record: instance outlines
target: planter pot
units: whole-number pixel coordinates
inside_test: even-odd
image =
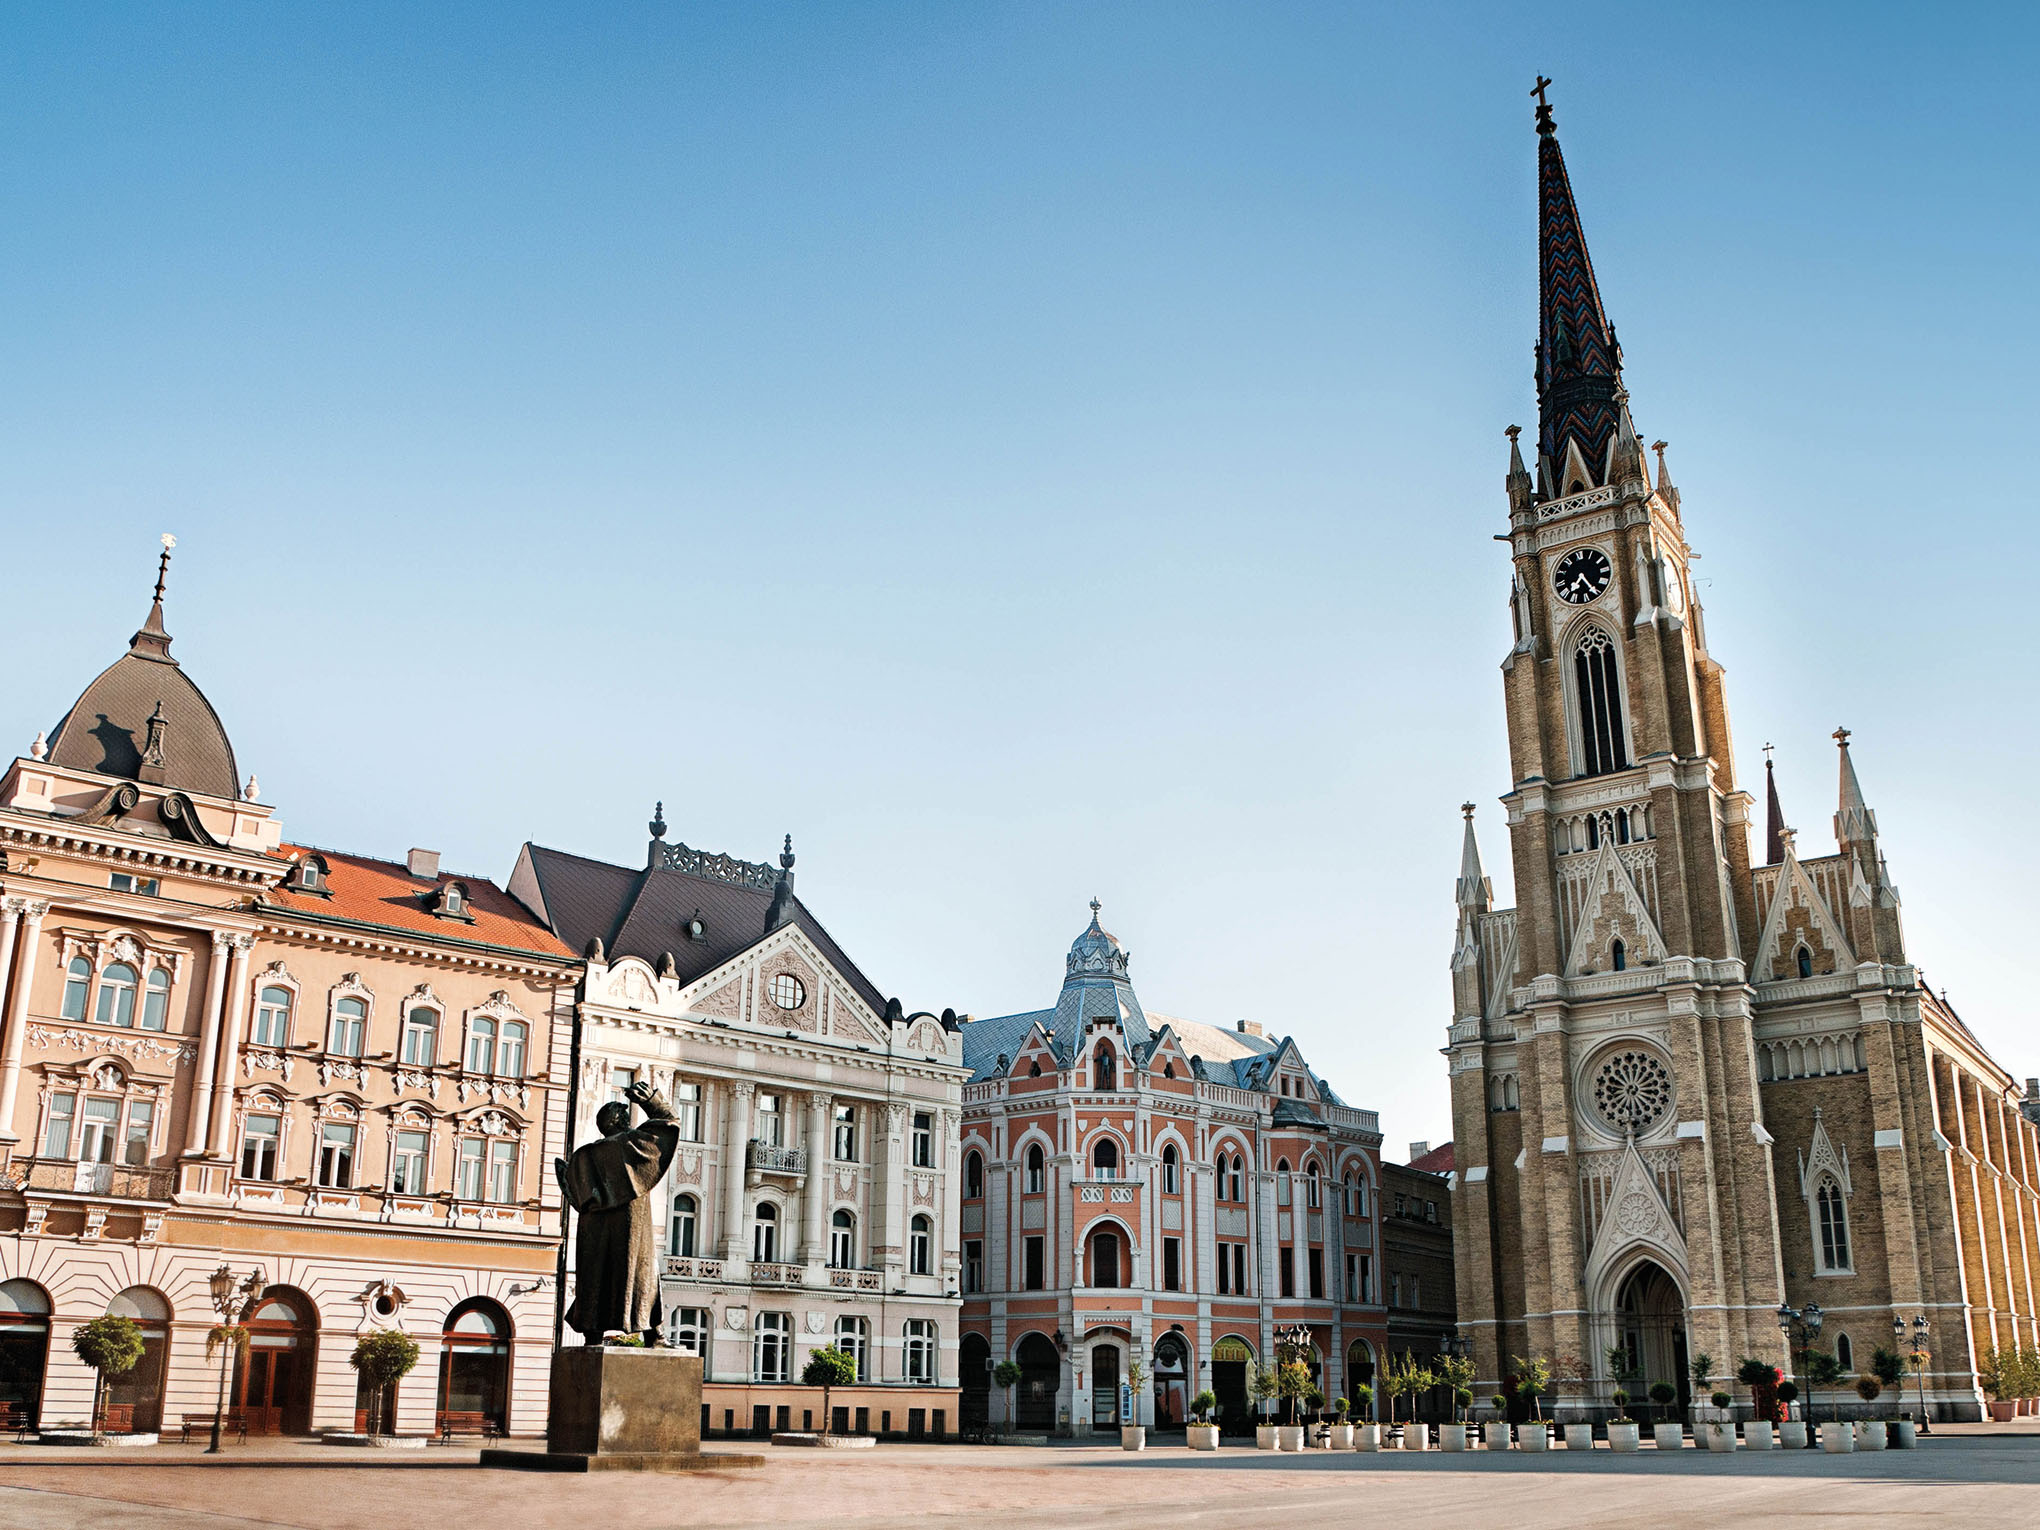
[[[1262,1450],[1279,1450],[1277,1427],[1272,1425],[1258,1425],[1256,1429],[1256,1448]]]
[[[1856,1447],[1854,1424],[1847,1422],[1824,1421],[1818,1427],[1820,1448],[1826,1453],[1851,1453]]]
[[[1186,1426],[1186,1444],[1189,1449],[1200,1451],[1216,1451],[1219,1447],[1219,1429],[1217,1425],[1192,1423]]]
[[[1336,1423],[1329,1426],[1328,1447],[1335,1450],[1348,1450],[1353,1448],[1355,1426],[1349,1423]]]
[[[1464,1452],[1468,1447],[1467,1430],[1468,1426],[1462,1423],[1450,1423],[1439,1426],[1439,1450],[1447,1452]]]
[[[2008,1422],[2016,1415],[2016,1404],[2009,1401],[1992,1401],[1987,1404],[1992,1422]]]
[[[1733,1452],[1737,1447],[1736,1431],[1733,1422],[1712,1421],[1704,1425],[1704,1438],[1707,1449],[1711,1452]]]
[[[1413,1451],[1424,1451],[1431,1448],[1429,1425],[1421,1423],[1411,1423],[1404,1426],[1403,1449]]]
[[[1880,1451],[1886,1449],[1888,1442],[1887,1425],[1885,1421],[1863,1421],[1856,1426],[1857,1449],[1868,1451]]]
[[[1745,1448],[1753,1450],[1769,1450],[1775,1447],[1774,1425],[1767,1421],[1752,1421],[1744,1425],[1743,1432]]]
[[[1375,1452],[1382,1448],[1382,1437],[1381,1426],[1376,1423],[1364,1423],[1354,1427],[1354,1449],[1363,1452]]]
[[[1278,1426],[1279,1441],[1276,1449],[1283,1451],[1300,1452],[1304,1447],[1305,1426],[1299,1425]]]
[[[1677,1423],[1658,1423],[1653,1426],[1653,1437],[1656,1448],[1660,1450],[1676,1450],[1683,1449],[1685,1444],[1684,1430],[1682,1425]]]
[[[1145,1426],[1134,1426],[1122,1426],[1120,1430],[1122,1449],[1126,1451],[1144,1451],[1146,1442]]]
[[[1914,1449],[1917,1444],[1917,1423],[1911,1420],[1897,1420],[1888,1425],[1888,1442],[1891,1449]]]
[[[1589,1423],[1570,1423],[1564,1426],[1564,1441],[1567,1451],[1592,1451],[1594,1442],[1593,1426]]]
[[[1517,1431],[1517,1447],[1525,1451],[1540,1452],[1549,1449],[1550,1437],[1548,1426],[1542,1421],[1533,1420],[1519,1427]]]
[[[1482,1426],[1486,1445],[1489,1450],[1508,1450],[1510,1443],[1510,1427],[1505,1421],[1488,1423]]]
[[[1638,1451],[1640,1447],[1640,1425],[1634,1421],[1611,1421],[1607,1426],[1609,1444],[1612,1451],[1625,1453]]]
[[[1806,1426],[1803,1420],[1788,1420],[1778,1425],[1780,1447],[1790,1449],[1804,1449],[1807,1443]]]

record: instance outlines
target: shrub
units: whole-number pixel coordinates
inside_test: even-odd
[[[1612,1397],[1616,1410],[1613,1422],[1628,1422],[1626,1414],[1626,1408],[1631,1396],[1624,1390],[1619,1388],[1613,1391]]]
[[[1490,1396],[1490,1402],[1498,1414],[1506,1415],[1508,1399],[1505,1394],[1498,1392]]]
[[[1362,1383],[1354,1386],[1352,1402],[1354,1410],[1364,1418],[1371,1414],[1374,1398],[1374,1391],[1371,1385]]]
[[[1718,1409],[1726,1409],[1731,1405],[1732,1399],[1731,1395],[1724,1391],[1717,1391],[1711,1394],[1711,1402]]]
[[[1855,1383],[1855,1390],[1860,1398],[1867,1403],[1873,1401],[1883,1392],[1883,1384],[1874,1376],[1865,1375]]]
[[[1350,1404],[1348,1399],[1342,1396],[1332,1400],[1333,1410],[1339,1422],[1344,1423],[1350,1410]]]
[[[1216,1408],[1217,1400],[1214,1392],[1208,1389],[1196,1394],[1191,1403],[1192,1411],[1200,1422],[1207,1421],[1212,1411]]]
[[[1879,1347],[1874,1353],[1870,1372],[1887,1387],[1899,1387],[1907,1373],[1907,1363],[1905,1355]]]
[[[802,1383],[809,1386],[819,1386],[824,1390],[823,1409],[823,1434],[831,1433],[831,1395],[834,1385],[853,1385],[858,1377],[855,1357],[837,1347],[831,1345],[814,1349],[804,1367],[801,1376]]]
[[[90,1426],[96,1435],[100,1426],[103,1394],[108,1380],[131,1372],[144,1353],[144,1341],[139,1326],[131,1319],[123,1316],[107,1315],[82,1324],[74,1332],[71,1345],[79,1358],[96,1372]]]
[[[1651,1385],[1648,1390],[1648,1395],[1665,1416],[1664,1421],[1669,1422],[1669,1410],[1672,1403],[1677,1399],[1678,1391],[1676,1386],[1666,1381],[1659,1381]]]
[[[1781,1403],[1789,1404],[1797,1400],[1799,1396],[1799,1390],[1794,1382],[1787,1380],[1782,1380],[1777,1384],[1776,1391],[1777,1396]]]
[[[390,1421],[381,1418],[384,1389],[399,1381],[415,1367],[420,1353],[418,1343],[398,1330],[377,1330],[361,1335],[350,1355],[349,1362],[370,1390],[369,1433],[382,1434]]]
[[[1745,1358],[1738,1367],[1737,1378],[1742,1384],[1754,1388],[1768,1382],[1774,1385],[1780,1380],[1778,1369],[1768,1363],[1754,1358]]]

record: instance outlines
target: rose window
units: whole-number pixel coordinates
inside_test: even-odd
[[[1640,1135],[1663,1118],[1671,1108],[1672,1088],[1669,1072],[1657,1057],[1644,1051],[1623,1051],[1610,1056],[1601,1066],[1593,1086],[1595,1105],[1602,1119],[1619,1132],[1630,1128]]]

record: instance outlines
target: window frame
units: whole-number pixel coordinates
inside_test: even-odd
[[[669,1204],[667,1251],[669,1257],[691,1258],[695,1256],[699,1238],[699,1200],[691,1193],[683,1191],[675,1194]]]

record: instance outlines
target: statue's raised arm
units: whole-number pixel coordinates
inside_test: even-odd
[[[564,1196],[580,1215],[575,1238],[575,1297],[565,1321],[592,1344],[613,1332],[639,1333],[650,1343],[659,1343],[663,1316],[649,1196],[669,1169],[680,1137],[669,1102],[640,1080],[625,1089],[626,1100],[603,1104],[595,1120],[602,1137],[582,1145],[557,1169]],[[646,1118],[634,1128],[631,1124],[631,1104],[641,1108]]]

